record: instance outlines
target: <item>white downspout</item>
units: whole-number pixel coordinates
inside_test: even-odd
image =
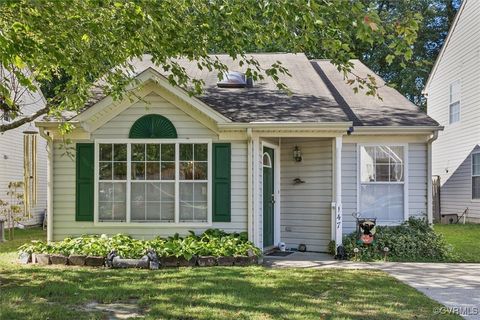
[[[337,248],[343,244],[342,240],[343,228],[343,223],[342,200],[342,169],[341,164],[342,154],[342,146],[343,140],[341,136],[335,138],[335,242]]]
[[[433,189],[432,182],[432,144],[438,137],[438,131],[435,131],[431,137],[427,142],[427,219],[429,224],[432,225],[433,223],[433,192],[432,187]]]
[[[47,204],[47,243],[53,241],[53,152],[54,148],[53,147],[53,138],[49,134],[44,131],[45,128],[39,127],[39,132],[40,136],[47,140],[47,145]]]
[[[253,162],[252,154],[253,156],[252,147],[252,129],[247,127],[247,187],[247,219],[248,237],[249,241],[254,242],[254,233],[253,210],[253,202],[252,183],[252,178],[253,172],[252,168]]]

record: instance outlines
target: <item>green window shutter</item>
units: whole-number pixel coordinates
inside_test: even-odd
[[[94,143],[77,143],[76,146],[76,212],[75,221],[93,221],[94,215]]]
[[[231,222],[231,147],[230,143],[213,143],[213,160],[212,164],[213,172],[213,222]]]

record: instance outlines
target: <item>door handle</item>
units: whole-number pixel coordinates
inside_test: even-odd
[[[275,202],[275,196],[273,193],[271,196],[271,203],[274,204],[275,204],[276,200]]]

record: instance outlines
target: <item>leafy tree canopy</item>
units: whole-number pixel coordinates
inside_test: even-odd
[[[413,13],[419,13],[422,17],[418,31],[418,37],[412,47],[412,58],[398,63],[392,63],[395,57],[391,55],[390,42],[381,43],[376,47],[360,45],[356,47],[358,56],[374,71],[380,75],[389,83],[422,109],[426,111],[426,100],[422,92],[434,63],[444,42],[460,4],[461,0],[362,0],[366,6],[374,7],[382,21],[393,23],[406,15],[409,16]]]
[[[420,19],[418,14],[409,11],[394,21],[373,6],[361,1],[341,0],[283,0],[279,1],[261,0],[165,0],[161,1],[81,0],[57,1],[4,0],[0,5],[0,65],[5,76],[0,77],[0,110],[14,118],[13,122],[0,125],[0,132],[11,129],[45,114],[59,118],[63,110],[80,110],[89,97],[90,89],[100,78],[105,80],[101,89],[119,99],[125,92],[126,85],[131,81],[122,70],[131,68],[128,58],[139,57],[145,53],[151,54],[155,63],[163,66],[172,84],[188,88],[192,94],[200,92],[203,84],[200,79],[190,79],[180,65],[171,58],[182,57],[198,61],[199,67],[222,72],[227,67],[208,54],[212,52],[224,52],[237,59],[240,65],[247,65],[249,73],[255,78],[271,76],[282,90],[286,88],[278,79],[279,73],[289,73],[279,62],[263,70],[257,62],[246,54],[252,47],[262,51],[281,46],[282,51],[301,52],[329,58],[344,72],[350,72],[348,60],[356,56],[360,48],[376,48],[385,44],[388,62],[406,63],[413,55],[412,46],[416,38]],[[20,105],[12,92],[21,87],[36,91],[39,83],[43,85],[48,97],[47,107],[32,115],[23,115]],[[367,86],[370,94],[376,94],[375,85],[370,78],[357,78],[357,86]]]

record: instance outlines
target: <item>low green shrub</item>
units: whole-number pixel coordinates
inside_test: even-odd
[[[151,240],[138,240],[123,234],[118,234],[111,237],[104,235],[85,235],[74,238],[67,238],[62,241],[49,244],[39,241],[34,241],[23,245],[19,248],[19,252],[58,254],[68,255],[72,254],[96,256],[106,256],[110,251],[115,250],[120,257],[127,258],[139,258],[143,256],[148,249],[153,249],[161,257],[182,257],[188,260],[195,256],[246,256],[250,254],[260,255],[261,251],[248,241],[247,233],[232,233],[230,234],[218,229],[210,229],[198,236],[192,231],[188,236],[182,237],[177,234],[171,237],[165,238],[158,237]]]
[[[411,217],[409,220],[398,226],[376,226],[375,242],[371,245],[357,244],[358,236],[356,232],[343,237],[343,243],[348,258],[352,260],[363,261],[370,261],[383,260],[385,257],[384,247],[389,248],[387,259],[390,261],[423,261],[427,262],[440,261],[448,261],[452,256],[452,248],[446,242],[441,235],[435,233],[425,220]],[[354,248],[358,248],[358,253],[354,252]]]

